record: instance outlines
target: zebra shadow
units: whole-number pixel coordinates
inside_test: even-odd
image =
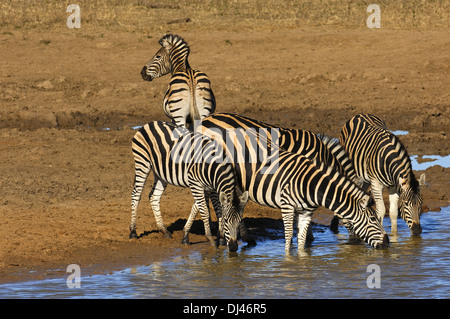
[[[270,239],[274,240],[284,238],[284,228],[282,219],[264,218],[255,218],[251,217],[249,218],[244,218],[244,224],[246,227],[250,238],[258,241]],[[168,232],[173,235],[176,231],[183,231],[187,219],[179,218],[167,227]],[[199,219],[194,221],[190,230],[190,234],[201,235],[205,235],[204,225],[202,220]],[[218,231],[218,221],[210,221],[210,225],[212,234],[216,235]],[[140,238],[155,233],[159,233],[159,230],[151,230],[149,231],[145,231],[137,236]],[[252,242],[249,246],[255,245],[257,243]],[[190,244],[194,244],[197,242],[190,242]]]
[[[185,225],[188,219],[184,219],[180,218],[174,222],[167,227],[167,229],[172,236],[174,232],[183,230]],[[192,225],[191,229],[190,230],[190,234],[201,235],[205,235],[204,226],[202,220],[195,220]],[[160,233],[160,231],[155,229],[153,230],[145,231],[145,230],[140,234],[138,235],[137,239],[156,233]],[[213,234],[217,233],[218,227],[218,223],[216,222],[210,222],[210,224],[211,230]]]

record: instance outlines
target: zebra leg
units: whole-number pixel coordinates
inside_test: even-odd
[[[247,244],[251,246],[255,246],[256,244],[256,240],[249,235],[248,230],[244,222],[244,220],[242,220],[239,226],[239,234],[241,237],[243,241],[247,242]]]
[[[297,214],[297,227],[298,231],[297,238],[298,249],[299,251],[304,249],[306,244],[307,238],[309,236],[310,228],[310,224],[312,217],[312,212],[304,211]]]
[[[130,233],[129,238],[137,238],[136,227],[137,210],[141,197],[145,182],[147,178],[150,171],[150,164],[147,166],[143,165],[138,167],[137,163],[135,163],[135,176],[133,189],[131,197],[131,207],[132,211],[131,214]]]
[[[135,182],[131,198],[131,208],[132,210],[131,215],[131,219],[130,228],[129,226],[130,231],[129,238],[137,238],[136,228],[137,210],[138,205],[140,201],[143,187],[143,184],[138,186],[137,187],[136,182]]]
[[[218,231],[217,236],[219,243],[219,245],[224,246],[226,246],[226,241],[223,235],[222,222],[221,224],[222,214],[222,207],[219,200],[217,192],[213,191],[208,194],[212,204],[217,217],[218,223]]]
[[[286,254],[289,254],[292,242],[293,234],[293,227],[294,217],[295,213],[293,208],[282,208],[281,212],[284,226],[285,236],[285,250]]]
[[[191,185],[191,191],[195,199],[195,204],[197,207],[199,211],[204,224],[205,232],[205,236],[212,246],[216,247],[216,244],[212,236],[210,225],[210,215],[208,207],[205,200],[205,194],[204,189],[201,188],[201,186],[195,187],[197,186]]]
[[[389,214],[391,222],[391,232],[393,233],[397,233],[398,210],[398,206],[399,196],[395,190],[396,189],[389,189],[389,203],[390,205],[389,210]]]
[[[167,186],[167,183],[163,181],[156,176],[155,175],[155,179],[153,187],[149,195],[150,202],[156,221],[158,230],[162,232],[166,238],[172,238],[170,233],[165,226],[163,220],[160,209],[160,202],[162,195],[164,191]]]
[[[191,212],[187,221],[183,229],[183,236],[182,243],[188,245],[189,243],[189,234],[190,230],[199,210],[198,209],[197,205],[194,202],[194,205],[192,207]]]
[[[386,210],[383,199],[383,195],[382,193],[383,187],[379,181],[375,180],[371,180],[371,191],[375,202],[377,215],[381,222],[381,226],[383,223],[383,219],[385,215]]]

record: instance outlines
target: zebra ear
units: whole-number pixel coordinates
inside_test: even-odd
[[[243,206],[247,203],[249,197],[248,195],[248,191],[246,191],[240,196],[239,197],[240,205]]]
[[[421,187],[425,186],[426,181],[426,177],[425,173],[423,173],[420,175],[419,182],[419,186]]]
[[[219,200],[222,206],[229,206],[230,202],[230,200],[225,192],[221,191],[223,192],[220,192],[219,196]]]
[[[370,195],[364,195],[362,199],[359,202],[359,206],[360,204],[361,208],[365,209],[367,207],[370,200]]]
[[[170,41],[169,43],[169,38],[171,38],[171,36],[169,35],[165,35],[159,40],[159,44],[166,49],[167,52],[169,52],[172,47],[172,43]]]

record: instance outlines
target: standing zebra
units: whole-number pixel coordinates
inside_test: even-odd
[[[360,184],[352,163],[345,150],[339,143],[338,139],[331,139],[322,135],[318,135],[306,130],[301,130],[282,128],[247,117],[238,114],[226,113],[215,113],[208,117],[203,125],[213,128],[213,125],[229,129],[243,128],[244,129],[266,129],[268,134],[268,138],[277,143],[277,146],[286,151],[306,156],[311,159],[316,159],[320,162],[324,162],[328,166],[333,166],[342,174],[347,176],[351,180],[359,185]],[[331,226],[332,230],[337,231],[339,221],[335,216],[332,221]],[[270,136],[271,132],[279,135],[277,136]]]
[[[305,247],[306,237],[313,211],[321,205],[331,210],[341,218],[347,219],[355,234],[374,247],[384,247],[388,245],[389,239],[373,210],[367,206],[370,196],[333,167],[311,160],[304,156],[284,151],[272,146],[266,134],[260,134],[257,130],[231,129],[224,126],[218,126],[208,116],[196,130],[218,141],[223,148],[222,152],[227,160],[234,164],[237,179],[242,189],[249,192],[249,198],[260,205],[281,209],[285,232],[285,249],[288,254],[293,236],[294,219],[297,219],[297,226],[298,232],[297,239],[299,251]],[[189,219],[194,218],[192,213]]]
[[[191,211],[195,216],[199,210],[204,223],[206,236],[212,245],[215,245],[209,225],[209,213],[207,205],[207,197],[212,193],[217,194],[220,205],[218,215],[221,227],[229,250],[236,251],[238,247],[237,236],[239,225],[242,220],[242,212],[248,197],[247,191],[239,197],[236,191],[236,179],[232,164],[222,162],[222,154],[214,154],[217,147],[215,142],[197,133],[190,132],[186,128],[178,127],[170,123],[154,121],[145,125],[137,132],[132,140],[132,149],[135,161],[135,177],[131,205],[132,209],[130,231],[130,238],[137,237],[136,230],[136,214],[138,205],[145,182],[152,169],[154,173],[154,184],[149,196],[152,208],[159,230],[170,237],[169,233],[164,224],[160,210],[160,199],[165,189],[168,184],[183,187],[190,187],[195,202]],[[190,225],[184,227],[184,235],[183,242],[187,242]]]
[[[206,74],[199,71],[191,69],[188,62],[188,57],[190,49],[187,43],[178,35],[166,34],[159,41],[161,47],[148,63],[142,68],[141,73],[142,78],[147,81],[151,81],[155,78],[171,73],[172,77],[167,90],[164,95],[163,108],[167,116],[178,126],[182,126],[187,127],[188,122],[194,124],[215,111],[216,103],[210,81]]]
[[[371,185],[371,189],[375,202],[378,216],[383,219],[386,211],[382,194],[383,187],[388,188],[390,206],[389,211],[392,232],[397,232],[397,220],[400,201],[400,213],[410,229],[411,235],[419,235],[422,231],[420,223],[420,216],[422,212],[422,198],[420,194],[420,185],[424,183],[425,174],[420,177],[420,182],[417,181],[413,172],[410,159],[406,150],[399,138],[390,132],[383,120],[376,116],[368,114],[360,114],[355,116],[346,123],[341,131],[340,142],[347,151],[358,176]]]

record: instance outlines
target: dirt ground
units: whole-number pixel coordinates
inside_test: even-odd
[[[381,116],[392,130],[406,130],[410,134],[400,137],[411,155],[449,155],[450,95],[450,38],[448,29],[373,30],[364,28],[298,27],[257,28],[245,30],[218,28],[199,32],[183,25],[172,24],[163,32],[140,33],[98,27],[62,30],[8,28],[0,33],[0,283],[65,274],[68,264],[80,264],[83,273],[106,272],[130,266],[146,264],[174,254],[189,254],[192,249],[208,249],[199,222],[191,237],[192,246],[181,245],[182,219],[186,219],[193,201],[188,189],[168,187],[161,204],[165,222],[173,232],[173,239],[165,239],[156,231],[156,225],[147,197],[152,178],[148,181],[139,209],[137,222],[139,239],[129,239],[130,205],[134,168],[131,150],[132,127],[153,120],[166,120],[161,101],[170,77],[165,77],[149,83],[142,80],[139,71],[159,47],[158,40],[166,30],[180,34],[191,46],[190,65],[209,74],[217,102],[217,111],[240,113],[282,126],[314,131],[337,137],[344,123],[355,114],[368,112]],[[428,185],[422,190],[425,212],[449,205],[449,169],[435,166],[425,171]],[[268,218],[278,220],[282,217],[278,211],[249,203],[244,216],[265,224]],[[320,208],[315,215],[314,222],[328,224],[332,215]]]

